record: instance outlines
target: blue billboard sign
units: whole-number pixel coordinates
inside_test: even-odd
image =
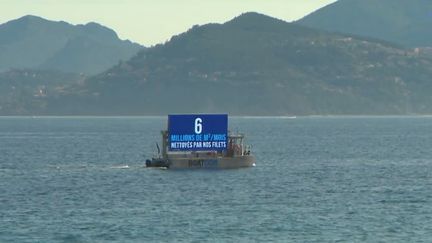
[[[228,116],[225,114],[203,114],[199,115],[168,115],[168,131],[169,135],[168,139],[169,146],[169,150],[174,151],[221,151],[226,150],[227,146],[228,132]]]

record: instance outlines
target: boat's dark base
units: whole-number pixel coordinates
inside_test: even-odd
[[[191,169],[196,168],[219,169],[233,169],[238,168],[251,167],[255,166],[255,158],[250,155],[243,155],[245,156],[233,157],[226,157],[192,158],[170,158],[172,159],[155,158],[146,161],[146,167],[154,167],[174,169]]]
[[[147,159],[146,162],[146,167],[152,167],[165,168],[169,168],[169,163],[166,159],[158,158],[154,158],[151,160]]]

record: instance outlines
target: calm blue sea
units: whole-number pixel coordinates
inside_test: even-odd
[[[176,171],[144,168],[144,161],[156,152],[155,142],[160,140],[159,132],[166,126],[166,117],[96,118],[8,118],[0,118],[0,242],[254,242],[432,242],[432,118],[423,117],[303,118],[229,118],[230,130],[245,132],[257,158],[257,167],[233,170],[188,170]]]

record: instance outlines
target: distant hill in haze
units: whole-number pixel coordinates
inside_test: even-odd
[[[195,26],[186,32],[174,37],[167,43],[150,48],[100,74],[66,88],[60,95],[44,97],[47,105],[40,110],[45,114],[137,115],[191,112],[221,112],[240,115],[290,115],[365,114],[432,114],[432,60],[431,56],[390,44],[386,42],[317,30],[286,22],[256,13],[246,13],[224,24],[213,24]]]
[[[85,76],[72,73],[66,73],[58,71],[47,71],[24,69],[15,69],[0,73],[0,115],[42,115],[46,110],[48,100],[47,97],[56,97],[62,94],[66,87],[82,82],[85,78]]]
[[[115,32],[108,28],[95,23],[89,23],[85,25],[72,25],[62,21],[58,22],[51,21],[35,16],[29,15],[0,25],[0,71],[5,71],[11,68],[23,68],[57,70],[67,72],[73,72],[91,74],[99,73],[116,64],[121,60],[126,60],[133,56],[142,48],[140,45],[127,41],[120,40]]]
[[[432,47],[432,1],[428,0],[341,0],[322,8],[298,21],[297,23],[311,27],[325,30],[371,37],[377,38],[411,47]]]

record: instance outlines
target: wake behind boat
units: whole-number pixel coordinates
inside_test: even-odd
[[[163,167],[173,169],[198,168],[212,168],[225,169],[247,167],[255,166],[255,157],[251,154],[250,147],[244,144],[244,134],[233,134],[228,132],[228,115],[205,114],[207,115],[168,115],[168,129],[161,132],[162,138],[162,151],[158,148],[158,157],[146,161],[146,167]]]

